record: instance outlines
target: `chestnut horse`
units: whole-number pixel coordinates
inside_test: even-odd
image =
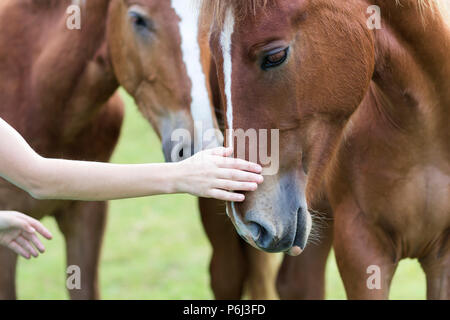
[[[349,298],[366,299],[386,299],[389,295],[390,282],[400,259],[418,258],[427,277],[427,298],[432,299],[450,299],[450,130],[450,30],[444,0],[353,0],[343,1],[321,0],[226,0],[214,2],[204,1],[204,14],[214,18],[211,28],[210,44],[217,68],[222,104],[229,133],[225,136],[227,145],[234,145],[236,129],[279,129],[279,149],[271,150],[279,155],[279,171],[265,178],[264,184],[241,204],[227,203],[227,212],[242,237],[256,247],[269,252],[281,251],[299,254],[304,250],[311,231],[309,208],[330,207],[333,211],[333,240],[338,266]],[[373,4],[381,14],[381,29],[369,25],[367,12]],[[370,278],[369,270],[375,270],[378,281]]]
[[[330,251],[332,234],[331,221],[325,217],[320,217],[321,227],[320,241],[311,244],[300,257],[292,257],[285,255],[282,259],[281,269],[279,266],[279,259],[270,259],[268,255],[254,250],[251,246],[244,244],[233,230],[231,222],[225,215],[211,215],[210,212],[222,212],[225,208],[222,202],[211,199],[200,199],[200,208],[203,224],[213,247],[213,254],[211,262],[211,285],[217,298],[234,299],[240,299],[246,286],[251,299],[273,299],[278,297],[282,299],[325,299],[325,266]],[[200,39],[202,62],[209,78],[209,88],[218,123],[222,132],[225,133],[225,126],[221,102],[220,91],[215,63],[212,58],[209,43],[211,21],[212,17],[201,13],[200,22]],[[316,209],[323,213],[332,211],[326,202]]]
[[[141,111],[152,124],[162,140],[165,158],[174,161],[174,156],[187,157],[192,150],[221,143],[219,136],[203,141],[194,140],[188,145],[174,143],[170,137],[174,129],[186,128],[193,135],[217,126],[212,115],[205,79],[200,69],[198,46],[191,47],[192,36],[186,30],[192,19],[187,14],[185,2],[179,0],[163,1],[148,0],[132,5],[123,0],[67,1],[30,1],[3,1],[0,5],[1,30],[0,43],[0,84],[2,101],[0,116],[20,131],[36,150],[44,156],[87,160],[108,161],[117,141],[123,117],[123,105],[115,89],[121,84],[134,97]],[[98,298],[98,261],[106,218],[107,203],[101,202],[92,203],[57,201],[38,201],[3,181],[0,190],[0,205],[2,209],[21,210],[37,218],[50,214],[56,218],[67,242],[67,263],[79,265],[83,269],[82,289],[69,292],[72,298]],[[226,220],[222,226],[223,217],[208,212],[216,203],[212,200],[200,200],[205,203],[202,214],[212,227],[205,226],[212,241],[215,255],[223,258],[212,266],[212,274],[227,275],[227,263],[233,260],[241,273],[246,269],[242,264],[247,262],[246,255],[229,249],[223,237],[237,238]],[[0,247],[0,298],[15,298],[15,272],[16,256]],[[69,30],[66,26],[68,6],[74,4],[81,5],[81,30]],[[213,288],[217,297],[230,297],[230,281],[220,276],[212,279]],[[231,287],[233,292],[247,280],[247,276]]]

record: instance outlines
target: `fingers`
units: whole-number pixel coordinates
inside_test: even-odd
[[[260,165],[240,159],[230,158],[221,158],[217,164],[219,167],[246,171],[255,173],[259,173],[258,174],[262,172],[262,168]]]
[[[19,244],[22,248],[31,254],[32,256],[36,257],[38,256],[38,252],[36,250],[30,243],[28,240],[21,236],[18,236],[15,240],[15,242]]]
[[[44,247],[35,234],[31,234],[22,232],[22,235],[16,236],[14,240],[10,241],[7,245],[8,249],[9,248],[19,255],[27,259],[28,259],[32,256],[34,257],[38,257],[39,253],[32,245],[33,243],[40,252],[44,252],[45,248]]]
[[[219,157],[215,159],[216,164],[221,168],[224,168],[240,170],[256,173],[262,173],[262,168],[259,164],[250,162],[242,159],[236,158],[229,158],[233,153],[233,148],[231,147],[225,148],[221,147],[219,148],[210,149],[203,152],[207,154]]]
[[[27,232],[35,232],[35,229],[31,227],[31,226],[27,221],[25,217],[27,217],[21,213],[11,212],[8,221],[9,219],[8,226],[10,228],[14,228]]]
[[[45,252],[45,248],[41,241],[39,239],[36,234],[28,233],[25,232],[21,235],[30,242],[42,253],[44,253]]]
[[[52,240],[52,235],[50,231],[40,222],[32,217],[26,216],[26,219],[31,226],[32,227],[39,233],[44,237],[50,240],[51,238]],[[33,233],[35,232],[30,232]]]
[[[257,183],[244,182],[234,181],[222,179],[218,179],[215,184],[215,188],[220,189],[232,191],[254,191],[258,188]]]
[[[210,195],[211,198],[215,198],[219,200],[231,202],[241,202],[245,200],[245,196],[241,194],[218,189],[215,189],[211,190]]]
[[[219,148],[209,149],[205,151],[207,154],[224,157],[228,157],[232,155],[233,153],[233,148],[231,147],[226,148],[224,147],[217,147]]]
[[[30,254],[16,242],[14,241],[13,241],[8,244],[8,248],[12,250],[17,254],[25,258],[25,259],[29,259],[30,258]]]
[[[262,183],[264,179],[261,175],[249,172],[247,172],[235,169],[221,169],[223,170],[219,171],[218,178],[235,181],[247,182],[254,183],[258,183],[258,184]]]
[[[35,219],[29,216],[19,212],[11,212],[11,214],[16,218],[11,221],[11,226],[13,226],[20,229],[25,232],[29,233],[33,233],[38,232],[43,236],[48,239],[52,239],[52,235],[51,233],[42,223]]]

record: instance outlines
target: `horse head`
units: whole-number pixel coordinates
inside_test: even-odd
[[[221,144],[221,136],[216,129],[207,87],[207,81],[201,62],[198,35],[198,22],[195,13],[184,0],[147,0],[137,1],[117,0],[112,2],[109,10],[107,38],[110,56],[116,76],[119,82],[135,99],[142,113],[151,123],[162,140],[164,154],[167,161],[177,161],[188,157],[197,151]]]
[[[365,8],[360,1],[300,0],[251,0],[245,1],[229,0],[204,3],[203,14],[213,16],[211,29],[210,46],[216,64],[227,129],[226,143],[240,149],[240,145],[234,145],[237,130],[248,132],[252,130],[259,132],[263,130],[277,132],[278,137],[270,143],[254,134],[247,149],[239,157],[248,157],[253,143],[258,151],[261,165],[261,149],[271,145],[272,158],[279,158],[278,170],[271,170],[258,190],[247,195],[244,203],[227,203],[228,214],[242,237],[254,246],[268,252],[287,252],[294,255],[301,253],[305,247],[311,231],[312,219],[308,210],[320,193],[327,163],[331,160],[334,145],[341,134],[344,126],[363,98],[370,82],[374,66],[373,39],[364,19]]]

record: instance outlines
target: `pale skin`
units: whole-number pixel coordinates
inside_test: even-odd
[[[238,202],[244,201],[245,196],[234,191],[254,191],[263,180],[262,169],[259,165],[239,159],[229,158],[234,151],[229,148],[219,148],[203,151],[184,161],[177,163],[168,163],[125,165],[44,158],[37,154],[20,135],[17,131],[0,118],[0,177],[23,189],[36,199],[52,199],[98,201],[140,197],[163,194],[186,193],[201,197],[216,198],[220,200]],[[39,252],[44,252],[45,248],[37,236],[37,232],[49,240],[52,234],[37,220],[18,212],[0,211],[0,244],[6,246],[25,258],[37,257]]]

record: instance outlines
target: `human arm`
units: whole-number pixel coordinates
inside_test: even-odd
[[[159,194],[182,193],[186,192],[199,196],[216,198],[228,201],[244,201],[244,195],[231,191],[252,191],[257,188],[257,184],[262,182],[261,166],[244,161],[227,157],[233,152],[229,149],[221,148],[204,151],[187,160],[177,163],[142,164],[138,165],[124,165],[94,162],[48,159],[37,154],[15,130],[0,118],[0,176],[26,191],[38,199],[52,199],[96,201],[139,197]]]

